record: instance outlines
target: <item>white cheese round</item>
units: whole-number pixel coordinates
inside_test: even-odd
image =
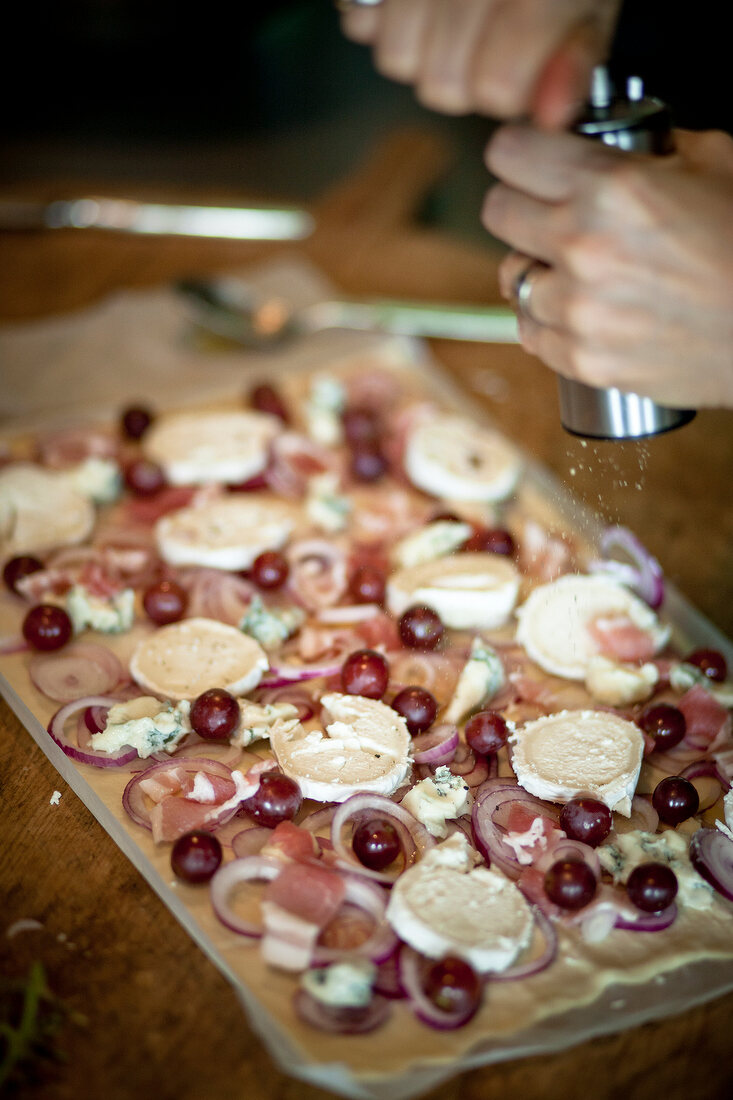
[[[280,769],[298,782],[304,797],[326,802],[341,802],[361,790],[390,795],[405,781],[411,765],[409,754],[411,739],[404,719],[386,704],[357,695],[330,693],[320,699],[330,718],[323,729],[307,729],[301,725],[283,724],[271,730],[270,743]]]
[[[387,585],[387,603],[391,613],[398,617],[411,606],[426,605],[436,612],[446,626],[455,629],[494,629],[503,626],[513,611],[519,591],[520,576],[513,562],[503,555],[488,553],[458,553],[450,556],[400,570],[390,576]]]
[[[282,427],[278,418],[256,411],[233,410],[214,412],[191,411],[167,414],[155,421],[143,437],[142,444],[147,457],[161,465],[169,482],[175,485],[242,482],[259,474],[267,465],[269,444]]]
[[[87,497],[75,489],[63,472],[44,469],[31,463],[19,462],[11,464],[0,470],[0,555],[3,560],[21,554],[37,554],[58,547],[77,544],[89,535],[94,525],[95,513],[93,505]]]
[[[590,711],[564,711],[534,720],[517,729],[510,737],[512,767],[521,786],[535,796],[551,801],[564,803],[581,794],[589,794],[624,816],[630,816],[631,804],[638,780],[643,756],[643,735],[636,724],[609,712]]]
[[[161,557],[172,565],[197,565],[226,570],[248,569],[260,553],[269,550],[277,550],[285,545],[295,525],[297,510],[293,504],[275,499],[264,501],[232,494],[206,504],[181,509],[164,516],[156,522],[155,535]]]
[[[585,680],[590,660],[601,652],[599,644],[588,629],[589,624],[604,617],[627,617],[635,627],[648,635],[655,651],[659,651],[668,640],[669,630],[660,624],[654,612],[644,602],[615,580],[600,576],[569,574],[534,589],[524,603],[517,610],[517,639],[532,660],[549,673],[569,679]]]
[[[130,661],[130,672],[136,682],[151,693],[174,699],[193,699],[210,688],[223,688],[235,695],[244,695],[255,687],[269,666],[268,658],[257,642],[234,627],[207,618],[192,618],[161,627],[138,644]]]
[[[469,863],[455,859],[456,836],[428,852],[420,862],[407,870],[399,877],[392,888],[386,918],[400,938],[422,954],[437,959],[449,954],[463,958],[479,972],[505,971],[532,940],[534,921],[530,906],[516,885],[500,871],[482,867],[471,868]]]
[[[507,498],[513,491],[521,474],[522,464],[519,452],[503,435],[491,429],[455,414],[434,417],[415,426],[408,438],[404,458],[405,471],[414,485],[435,497],[464,501],[494,502]]]

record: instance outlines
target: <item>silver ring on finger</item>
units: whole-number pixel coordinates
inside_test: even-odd
[[[338,11],[343,13],[355,7],[369,7],[378,5],[382,0],[335,0],[335,6]]]
[[[531,297],[536,275],[548,269],[548,265],[536,260],[530,263],[520,272],[515,281],[513,291],[516,311],[519,315],[537,324],[539,323],[531,311]]]

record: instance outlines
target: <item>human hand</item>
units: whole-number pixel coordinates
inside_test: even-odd
[[[592,68],[606,56],[622,0],[408,0],[384,0],[374,5],[346,4],[342,19],[343,32],[352,40],[372,46],[376,68],[387,78],[414,85],[417,97],[425,106],[450,114],[476,112],[503,119],[530,115],[539,127],[564,129],[573,119],[588,90]]]
[[[509,125],[496,132],[487,150],[487,165],[500,182],[488,192],[481,219],[488,230],[516,250],[500,265],[502,294],[511,299],[517,279],[533,259],[550,266],[533,270],[529,299],[518,325],[523,346],[561,374],[596,387],[616,386],[672,407],[733,407],[733,138],[720,132],[676,133],[678,153],[669,157],[634,156],[572,134],[547,135],[529,126]]]

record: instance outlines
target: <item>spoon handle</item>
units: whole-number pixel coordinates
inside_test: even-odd
[[[304,327],[313,330],[324,328],[343,328],[382,331],[400,335],[431,337],[483,342],[518,343],[517,321],[514,312],[507,307],[458,305],[447,303],[414,302],[374,299],[361,301],[338,300],[320,302],[306,309],[299,317]]]

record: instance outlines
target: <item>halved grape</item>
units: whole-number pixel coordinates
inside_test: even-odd
[[[124,472],[124,481],[129,490],[139,496],[150,496],[164,488],[166,484],[165,474],[161,466],[150,459],[140,458],[133,461],[126,466]]]
[[[280,822],[293,819],[298,812],[302,803],[302,794],[296,781],[276,770],[262,773],[257,791],[243,804],[246,811],[258,824],[271,828],[276,827]]]
[[[209,881],[221,864],[223,855],[221,843],[215,836],[204,831],[192,831],[181,836],[175,841],[171,853],[171,865],[176,876],[191,884],[201,884]]]
[[[265,551],[258,556],[253,563],[251,569],[252,578],[259,587],[267,590],[276,589],[282,586],[287,579],[289,572],[289,563],[283,554],[277,551]]]
[[[145,591],[142,598],[144,610],[150,619],[158,625],[165,625],[180,620],[185,613],[188,603],[188,595],[185,589],[175,581],[169,580],[163,580],[150,585]]]
[[[487,755],[496,753],[505,745],[509,734],[509,730],[506,721],[499,712],[490,709],[486,709],[478,712],[469,719],[465,726],[465,734],[466,742],[473,751],[481,755]]]
[[[436,648],[440,642],[444,632],[443,624],[438,614],[428,606],[416,606],[406,610],[399,619],[399,632],[403,645],[409,648],[431,650]]]
[[[143,436],[149,427],[153,420],[153,415],[149,409],[143,406],[130,406],[123,411],[121,418],[121,427],[124,434],[130,439],[138,440]]]
[[[546,873],[544,881],[545,892],[551,901],[559,907],[575,911],[587,905],[594,897],[597,885],[596,877],[590,866],[581,860],[562,859],[555,862]]]
[[[29,555],[19,555],[8,559],[3,569],[3,579],[6,586],[10,591],[18,592],[17,585],[26,576],[43,569],[43,563],[36,557]]]
[[[361,442],[353,449],[350,464],[350,468],[352,475],[356,480],[369,483],[379,480],[387,471],[389,464],[379,446],[373,442]]]
[[[655,747],[664,751],[676,745],[684,738],[686,731],[686,722],[683,712],[671,704],[659,703],[646,707],[637,719],[637,723],[644,732],[648,734],[654,739]]]
[[[376,650],[365,649],[354,652],[347,657],[342,666],[341,673],[342,691],[348,694],[364,696],[371,699],[380,700],[386,691],[389,680],[389,663],[383,655]]]
[[[632,903],[639,909],[645,912],[659,912],[673,903],[678,890],[678,882],[675,874],[669,865],[655,862],[647,862],[634,868],[629,875],[626,886],[628,896]]]
[[[392,863],[400,853],[401,847],[397,831],[391,821],[381,817],[374,817],[358,825],[354,832],[352,840],[352,848],[359,861],[366,867],[372,870],[382,871]]]
[[[282,398],[278,391],[270,383],[260,383],[252,388],[249,395],[249,402],[252,408],[275,416],[285,423],[289,423],[290,418]]]
[[[38,604],[29,610],[23,622],[22,633],[29,645],[40,651],[52,651],[60,648],[68,642],[73,632],[72,622],[67,612],[61,607],[51,604]]]
[[[699,668],[711,681],[722,682],[726,680],[727,674],[727,663],[723,654],[716,650],[709,648],[699,648],[685,658],[685,662]]]
[[[199,736],[207,740],[226,741],[237,728],[240,717],[239,705],[236,698],[223,688],[213,688],[204,692],[193,701],[190,712],[191,726]]]
[[[561,808],[559,822],[561,827],[569,838],[595,847],[605,840],[612,828],[612,812],[606,805],[598,800],[588,796],[580,796],[570,800]]]
[[[427,730],[432,724],[437,714],[438,706],[436,699],[429,691],[418,686],[408,686],[397,693],[391,704],[392,708],[404,718],[410,734],[414,736]]]
[[[667,776],[659,782],[652,795],[652,804],[662,822],[669,825],[675,826],[696,814],[699,808],[699,795],[692,782],[680,776]]]
[[[437,1008],[452,1015],[467,1015],[477,1008],[482,996],[483,986],[478,974],[468,962],[456,956],[447,956],[431,964],[424,975],[424,991]]]
[[[357,603],[370,603],[383,604],[385,596],[386,579],[383,571],[372,566],[364,565],[356,569],[350,580],[349,587],[351,594]]]
[[[514,540],[510,532],[502,528],[488,528],[480,527],[475,529],[473,534],[467,539],[463,547],[463,551],[474,552],[487,552],[510,556],[514,553],[515,547]]]

